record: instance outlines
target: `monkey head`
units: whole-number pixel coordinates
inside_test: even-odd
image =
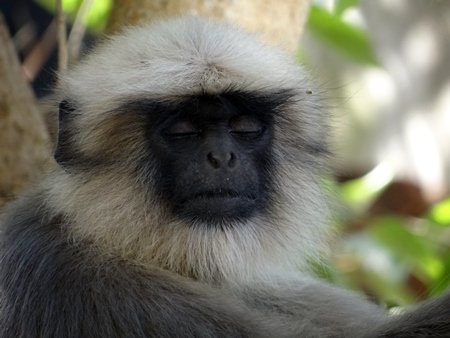
[[[216,274],[214,266],[224,267],[245,259],[260,254],[270,261],[286,260],[286,251],[297,261],[314,254],[323,237],[327,214],[320,181],[326,155],[325,107],[304,70],[282,52],[265,45],[238,29],[193,17],[128,30],[105,41],[62,79],[63,86],[60,93],[58,142],[54,156],[59,165],[59,201],[55,201],[68,215],[77,214],[70,232],[76,238],[88,238],[96,243],[117,243],[112,247],[126,255],[139,256],[188,276],[190,271],[204,271],[207,276]],[[175,248],[167,238],[176,238],[178,245],[186,242],[186,247]],[[190,250],[202,251],[202,255],[192,254],[197,262],[192,262]],[[251,264],[260,270],[253,257],[245,269]]]

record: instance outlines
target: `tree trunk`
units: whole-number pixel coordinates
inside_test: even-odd
[[[0,13],[0,136],[0,207],[23,191],[30,181],[36,180],[44,170],[50,154],[49,148],[48,135],[43,119],[38,110],[34,96],[22,73],[20,64],[3,18]]]
[[[107,30],[108,33],[114,33],[125,25],[133,25],[143,22],[149,22],[156,19],[187,14],[198,14],[213,19],[236,23],[252,32],[261,32],[265,41],[283,46],[287,50],[294,51],[298,46],[303,29],[309,10],[310,0],[182,0],[174,1],[160,0],[144,0],[140,1],[122,0],[115,0],[115,4],[112,12]]]

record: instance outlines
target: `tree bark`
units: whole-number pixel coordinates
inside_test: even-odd
[[[0,13],[0,137],[0,207],[23,191],[29,183],[37,179],[44,170],[50,158],[48,135],[44,121],[37,107],[33,93],[22,73],[20,64],[3,18]]]
[[[280,45],[290,51],[294,51],[298,46],[309,10],[310,0],[182,0],[174,1],[160,0],[144,0],[140,1],[122,0],[116,0],[107,29],[107,33],[113,33],[120,30],[125,25],[133,25],[143,22],[149,22],[156,19],[187,14],[196,14],[222,21],[233,22],[253,32],[261,32],[263,40]]]

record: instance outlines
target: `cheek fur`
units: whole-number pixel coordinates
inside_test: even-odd
[[[118,113],[107,115],[98,121],[88,121],[90,126],[82,131],[77,139],[81,140],[78,146],[81,154],[97,166],[104,167],[125,167],[134,162],[135,164],[145,153],[146,149],[145,120],[131,114]],[[88,115],[85,119],[90,119]]]

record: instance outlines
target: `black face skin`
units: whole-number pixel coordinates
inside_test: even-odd
[[[279,110],[292,96],[289,91],[270,93],[250,93],[234,91],[216,95],[199,95],[168,101],[138,100],[126,103],[116,111],[130,120],[129,125],[137,121],[136,128],[145,128],[145,136],[148,148],[135,166],[140,183],[148,184],[154,194],[154,187],[162,201],[170,207],[173,214],[190,224],[200,221],[208,225],[229,226],[237,222],[243,223],[258,212],[264,212],[268,208],[272,185],[270,172],[273,166],[272,144],[274,125]],[[95,170],[101,173],[117,166],[117,161],[123,161],[127,156],[126,149],[122,149],[119,156],[107,152],[111,147],[109,142],[88,158],[73,142],[73,125],[72,120],[76,118],[74,104],[69,101],[62,101],[60,105],[58,143],[55,154],[55,160],[66,170],[76,173],[91,172]],[[132,128],[127,130],[120,130],[121,134],[132,132]],[[130,116],[130,111],[135,117]]]
[[[230,94],[219,96],[198,96],[169,109],[163,114],[163,118],[156,122],[157,129],[153,128],[152,149],[159,157],[161,182],[160,187],[162,194],[168,201],[173,213],[184,220],[193,221],[199,220],[211,224],[224,224],[234,220],[242,221],[247,219],[265,207],[270,183],[267,175],[271,165],[270,147],[272,138],[273,117],[266,107],[256,107],[266,111],[256,111],[249,100],[236,94]]]

